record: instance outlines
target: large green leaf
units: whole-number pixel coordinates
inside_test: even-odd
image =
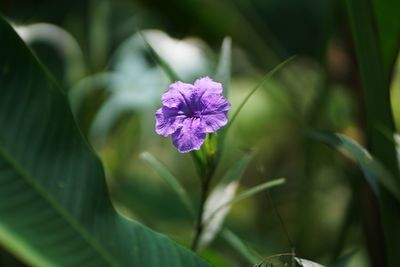
[[[384,67],[384,62],[378,36],[378,32],[376,28],[376,22],[371,2],[373,0],[347,0],[347,9],[352,30],[354,45],[356,50],[360,76],[364,95],[364,100],[366,107],[368,149],[395,175],[399,174],[394,143],[386,137],[385,133],[391,134],[395,132],[392,112],[390,107],[389,82],[387,73]],[[400,179],[398,178],[396,182],[400,187]]]
[[[393,142],[385,136],[387,133],[391,136],[395,131],[393,116],[390,103],[389,86],[389,78],[391,57],[397,54],[390,51],[396,48],[396,41],[391,42],[387,45],[381,42],[385,36],[389,37],[393,33],[387,34],[382,32],[377,26],[376,10],[374,10],[373,0],[346,0],[347,11],[352,32],[354,45],[357,56],[357,63],[364,95],[365,110],[367,121],[367,138],[369,151],[393,174],[395,186],[400,191],[400,177],[395,146]],[[400,246],[400,229],[397,222],[400,221],[400,209],[394,198],[390,194],[383,186],[379,186],[380,194],[379,199],[387,261],[387,266],[400,266],[400,259],[398,256],[398,249]],[[385,27],[380,19],[379,27]],[[379,18],[383,17],[380,9]],[[386,52],[382,51],[382,44],[384,47]],[[392,8],[389,4],[385,9]],[[384,245],[378,244],[378,248]]]
[[[40,266],[200,266],[210,266],[194,254],[160,234],[154,232],[144,226],[121,217],[114,210],[108,196],[102,164],[82,136],[75,123],[64,94],[6,21],[0,18],[0,160],[0,245],[6,248],[31,265]]]
[[[389,76],[394,65],[400,46],[400,21],[397,17],[400,12],[400,1],[396,0],[372,0],[372,4],[376,18],[376,26],[378,30],[380,45],[382,52],[383,60],[385,68]]]

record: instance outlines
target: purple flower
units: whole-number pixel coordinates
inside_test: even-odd
[[[162,100],[163,106],[157,110],[155,115],[156,121],[156,133],[165,137],[172,134],[173,143],[180,153],[185,153],[194,150],[199,150],[206,138],[206,133],[211,133],[215,132],[222,127],[227,124],[227,113],[231,105],[222,95],[222,85],[207,77],[196,79],[194,85],[185,83],[178,81],[170,85],[168,91],[162,95]]]

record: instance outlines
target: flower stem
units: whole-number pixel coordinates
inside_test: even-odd
[[[203,219],[203,215],[205,208],[205,204],[209,193],[210,185],[215,169],[215,164],[214,160],[212,160],[207,162],[206,170],[202,180],[201,194],[200,199],[200,204],[197,217],[195,228],[195,232],[191,247],[191,250],[195,252],[198,250],[199,243],[201,235],[204,229]]]

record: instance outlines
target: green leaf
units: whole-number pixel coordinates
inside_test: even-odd
[[[224,129],[226,131],[229,129],[244,106],[253,94],[267,81],[272,78],[272,76],[280,70],[295,58],[295,56],[292,56],[279,64],[265,75],[262,79],[250,92],[243,100],[232,116],[228,124]]]
[[[146,45],[149,51],[150,55],[154,60],[160,67],[165,73],[172,83],[178,80],[181,80],[178,75],[173,69],[159,54],[151,45],[147,40],[145,36],[142,32],[139,32],[139,33]]]
[[[391,70],[393,67],[399,50],[400,44],[400,20],[396,18],[400,12],[400,1],[396,0],[372,0],[372,2],[376,17],[376,24],[378,31],[380,42],[380,47],[382,51],[385,68],[389,75]]]
[[[64,74],[67,84],[70,85],[77,81],[85,75],[85,65],[82,51],[76,39],[66,30],[56,25],[47,23],[35,23],[24,26],[15,26],[14,28],[25,42],[28,44],[33,44],[37,42],[43,42],[57,51],[60,55],[65,63],[65,74]]]
[[[258,193],[265,190],[282,184],[286,182],[284,178],[279,178],[261,184],[244,191],[234,197],[228,201],[221,204],[217,207],[215,209],[209,216],[209,220],[211,220],[213,216],[214,216],[222,209],[227,206],[231,206],[233,204]]]
[[[357,54],[359,69],[365,100],[366,108],[368,145],[369,149],[396,177],[399,173],[394,144],[385,135],[386,132],[393,134],[395,131],[390,101],[388,76],[383,65],[382,52],[380,47],[378,34],[376,29],[374,13],[372,6],[371,0],[347,0],[347,9],[352,29],[354,44]],[[400,187],[400,179],[397,183]]]
[[[207,199],[205,205],[204,214],[203,212],[202,221],[204,229],[200,237],[199,246],[201,248],[206,246],[213,240],[220,230],[222,226],[226,216],[230,209],[229,205],[221,209],[216,213],[214,213],[217,208],[222,204],[227,202],[234,198],[237,189],[241,178],[253,155],[251,154],[245,154],[225,175],[221,181],[211,193]]]
[[[95,91],[100,88],[104,88],[109,87],[114,76],[114,74],[110,72],[104,72],[102,73],[98,73],[84,78],[79,81],[69,90],[68,95],[69,100],[73,114],[77,116],[81,108],[86,97],[87,97]]]
[[[251,264],[253,264],[253,265],[262,260],[263,259],[254,252],[235,234],[231,231],[229,229],[225,228],[221,233],[222,238],[233,248],[245,259]]]
[[[108,195],[102,164],[82,136],[75,123],[65,95],[37,59],[33,55],[7,22],[0,18],[0,85],[0,245],[13,253],[30,265],[43,267],[54,266],[210,266],[206,262],[161,234],[156,233],[144,226],[118,215],[113,208]]]
[[[368,149],[394,176],[395,190],[398,191],[400,187],[400,176],[395,148],[393,142],[385,137],[385,133],[394,133],[395,129],[390,100],[390,73],[392,69],[390,61],[395,62],[388,57],[394,56],[398,53],[389,51],[394,47],[397,50],[398,43],[390,44],[384,48],[388,53],[382,51],[382,39],[387,37],[381,32],[385,30],[377,27],[376,14],[372,0],[346,0],[346,6],[352,33],[354,45],[357,56],[357,61],[364,97],[366,118]],[[400,246],[400,229],[397,223],[400,219],[400,209],[398,204],[390,194],[394,192],[387,191],[385,186],[379,186],[380,195],[379,200],[385,244],[379,244],[376,246],[385,247],[387,262],[388,266],[400,266],[400,259],[398,255],[398,249]],[[390,4],[383,9],[389,9],[394,8]],[[379,18],[388,15],[380,13]],[[380,23],[379,27],[384,26]],[[396,38],[398,39],[398,30]]]
[[[167,183],[175,192],[190,213],[190,214],[194,216],[195,215],[195,211],[192,203],[187,193],[187,192],[180,183],[178,178],[175,177],[166,166],[151,154],[148,152],[144,152],[139,156],[145,161],[154,168],[154,169]]]
[[[215,80],[222,83],[224,89],[223,91],[223,95],[228,98],[229,86],[230,88],[231,72],[231,66],[232,42],[230,37],[225,37],[222,44],[220,55],[216,72],[215,76]]]
[[[380,193],[378,186],[378,182],[387,189],[400,203],[400,191],[396,185],[395,180],[392,174],[376,159],[364,148],[352,139],[344,135],[336,133],[337,134],[315,131],[313,131],[309,134],[314,138],[325,143],[330,145],[356,162],[363,172],[366,178],[368,183],[377,196],[379,197]]]
[[[356,255],[358,251],[354,250],[350,252],[341,257],[335,264],[334,267],[345,267],[350,266],[351,262]]]
[[[215,76],[215,80],[222,83],[223,87],[223,94],[227,99],[229,92],[231,77],[231,71],[232,41],[230,37],[225,37],[223,41],[221,49],[217,68]],[[216,160],[217,164],[222,156],[225,138],[226,129],[225,128],[220,131],[220,138],[218,139],[217,154]]]
[[[103,69],[107,59],[107,55],[111,41],[111,32],[108,26],[110,25],[111,17],[111,2],[104,0],[90,0],[88,3],[88,10],[91,14],[87,17],[90,20],[88,30],[87,28],[88,37],[87,39],[89,47],[88,51],[90,56],[89,58],[91,66],[91,69]]]

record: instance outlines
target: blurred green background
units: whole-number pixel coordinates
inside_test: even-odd
[[[234,110],[246,95],[259,81],[259,77],[290,56],[296,55],[295,59],[253,96],[242,111],[228,137],[222,162],[217,171],[215,181],[249,148],[257,153],[243,176],[241,190],[274,178],[285,177],[288,183],[271,190],[274,203],[281,214],[291,240],[288,240],[272,204],[264,192],[235,204],[225,225],[253,250],[264,257],[291,251],[291,241],[299,256],[329,265],[351,252],[352,257],[348,266],[382,266],[383,251],[375,246],[380,243],[380,224],[377,212],[377,201],[361,178],[362,174],[354,164],[305,134],[308,129],[318,129],[343,133],[365,145],[365,109],[350,30],[343,2],[331,0],[304,0],[300,1],[278,0],[203,0],[169,1],[155,0],[29,1],[1,0],[0,11],[13,22],[18,32],[62,85],[70,99],[72,109],[83,132],[101,157],[106,168],[109,189],[116,207],[123,214],[137,220],[185,245],[190,245],[193,223],[176,196],[155,172],[138,157],[144,151],[150,151],[169,167],[182,182],[196,201],[199,194],[199,180],[190,156],[179,154],[171,144],[171,140],[157,136],[154,130],[154,112],[161,105],[160,96],[168,87],[168,78],[149,54],[137,31],[142,30],[149,42],[186,82],[192,82],[199,76],[212,75],[215,70],[222,41],[227,36],[232,37],[232,77],[228,97]],[[219,237],[201,254],[216,266],[251,266],[226,238]],[[374,1],[390,29],[400,29],[396,1],[381,1]],[[400,67],[394,67],[391,78],[391,98],[397,129],[400,125]],[[0,256],[2,266],[24,266],[3,250]],[[261,166],[266,170],[262,176],[258,170]]]

